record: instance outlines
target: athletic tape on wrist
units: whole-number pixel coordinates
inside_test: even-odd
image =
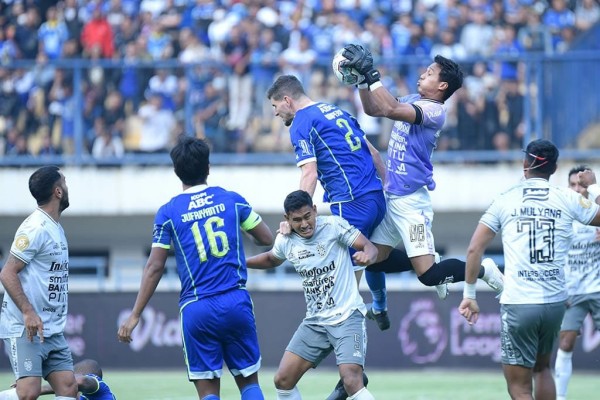
[[[382,81],[379,81],[375,82],[369,86],[369,90],[372,91],[376,90],[378,88],[383,86],[381,82]]]
[[[593,185],[589,185],[587,189],[588,194],[588,198],[593,202],[595,202],[597,197],[600,196],[600,185],[598,184],[591,184]]]
[[[359,89],[368,89],[368,84],[363,82],[363,83],[358,84],[357,87]]]
[[[476,299],[476,283],[469,283],[465,282],[463,290],[463,298]]]

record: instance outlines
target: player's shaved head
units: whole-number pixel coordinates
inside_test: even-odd
[[[85,359],[80,361],[74,365],[74,373],[77,374],[84,375],[89,374],[93,374],[101,378],[103,373],[101,368],[98,362],[92,359]]]

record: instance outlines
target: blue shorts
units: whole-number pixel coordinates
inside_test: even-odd
[[[234,377],[240,375],[246,377],[258,371],[261,364],[261,360],[252,301],[249,293],[245,290],[235,289],[230,291],[186,304],[181,308],[181,326],[184,355],[186,359],[189,380],[221,378],[223,363],[224,361]]]
[[[351,201],[339,203],[333,203],[329,206],[332,213],[345,219],[352,225],[358,229],[364,235],[368,238],[370,238],[375,229],[383,219],[386,213],[386,199],[383,191],[373,191],[357,199]],[[355,270],[364,270],[365,266],[355,266]],[[357,251],[351,248],[349,250],[351,255]]]
[[[339,203],[331,203],[330,208],[332,214],[337,215],[345,219],[352,225],[361,231],[362,234],[369,238],[375,229],[384,218],[386,211],[386,200],[383,191],[374,191],[366,194],[357,199],[351,201]]]

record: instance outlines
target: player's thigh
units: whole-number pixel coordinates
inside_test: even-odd
[[[568,303],[569,305],[565,312],[561,326],[561,331],[579,331],[583,324],[583,322],[589,311],[589,306],[585,300],[583,295],[575,295],[569,297]]]
[[[386,212],[386,200],[382,191],[374,191],[354,200],[346,202],[331,204],[330,209],[332,214],[340,216],[345,219],[368,238],[371,236],[375,228],[380,224],[384,217]]]
[[[227,313],[220,316],[222,320],[222,328],[219,334],[223,349],[223,357],[229,369],[234,376],[240,375],[247,377],[259,370],[261,359],[256,327],[255,317],[253,311],[253,305],[249,293],[245,290],[235,290],[228,293],[228,300],[231,305]]]
[[[600,331],[600,292],[595,292],[597,293],[590,294],[588,302],[589,304],[589,310],[593,321],[595,325],[596,330]]]
[[[182,338],[184,346],[184,351],[188,366],[191,379],[208,379],[220,376],[224,359],[234,374],[242,373],[246,376],[256,371],[260,365],[260,354],[256,332],[256,327],[250,297],[247,291],[235,289],[221,294],[189,303],[181,309]]]
[[[429,194],[426,189],[422,189],[412,194],[405,196],[398,196],[388,195],[387,210],[384,220],[376,230],[373,236],[373,242],[389,245],[395,247],[401,239],[403,243],[407,254],[410,258],[425,255],[434,254],[435,250],[435,246],[432,231],[433,211]],[[390,236],[386,241],[385,236]]]
[[[336,357],[336,361],[337,365],[344,364],[354,364],[364,366],[367,348],[367,335],[365,319],[363,315],[356,309],[346,320],[336,325],[328,326],[327,331],[329,336],[329,340],[333,346]]]
[[[302,321],[287,345],[286,351],[295,354],[300,357],[309,362],[316,368],[323,359],[329,355],[333,349],[333,347],[329,340],[326,329],[323,325],[307,323],[306,321]]]
[[[58,395],[69,396],[76,396],[77,392],[77,385],[73,371],[73,362],[72,355],[65,337],[60,334],[46,338],[42,346],[47,357],[42,361],[42,372],[44,377],[50,384]]]
[[[501,304],[501,313],[502,323],[501,330],[502,364],[507,365],[521,366],[527,368],[533,368],[537,361],[540,354],[546,354],[552,352],[560,327],[565,307],[564,303],[553,303],[549,304]]]

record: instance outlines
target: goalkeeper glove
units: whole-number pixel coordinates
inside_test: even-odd
[[[360,74],[364,75],[373,68],[373,58],[371,52],[367,49],[360,45],[349,44],[345,46],[342,54],[348,61],[344,62],[343,66],[355,69]]]

